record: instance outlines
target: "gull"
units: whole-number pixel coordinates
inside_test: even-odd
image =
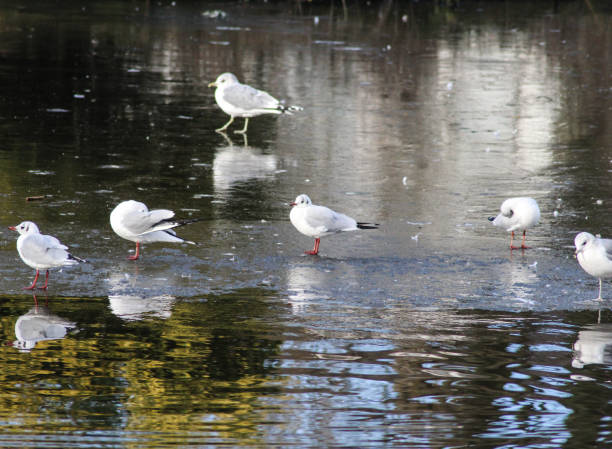
[[[127,257],[130,260],[137,260],[139,256],[140,243],[165,242],[182,242],[196,245],[195,242],[185,240],[177,236],[173,228],[201,220],[199,219],[175,220],[173,211],[162,209],[149,211],[145,204],[132,200],[122,202],[116,206],[110,215],[110,223],[113,230],[116,234],[125,239],[136,243],[135,255]]]
[[[599,238],[587,232],[582,232],[576,235],[574,242],[576,250],[575,255],[581,267],[589,274],[599,279],[599,296],[594,300],[602,301],[601,291],[602,289],[602,279],[612,277],[612,240]]]
[[[39,270],[46,270],[45,282],[44,286],[39,288],[44,290],[48,288],[49,270],[51,268],[72,265],[86,261],[72,255],[68,252],[68,247],[64,245],[56,238],[52,236],[41,234],[36,224],[30,221],[25,221],[16,226],[10,226],[8,229],[16,231],[20,234],[17,240],[17,249],[21,258],[25,264],[35,269],[36,273],[35,277],[32,283],[29,287],[23,287],[27,290],[34,290],[39,276]]]
[[[525,249],[530,248],[525,245],[526,234],[526,230],[536,225],[540,218],[540,210],[537,203],[533,198],[525,197],[516,197],[507,199],[503,202],[500,208],[501,213],[495,217],[489,217],[489,220],[495,225],[506,229],[507,232],[511,232],[510,249]],[[523,235],[522,242],[520,247],[513,246],[514,232],[523,230]]]
[[[244,117],[245,121],[244,128],[234,132],[245,134],[247,130],[249,118],[265,114],[280,114],[285,113],[289,115],[296,111],[303,110],[298,106],[292,106],[286,107],[278,100],[266,92],[257,89],[245,84],[240,83],[234,74],[227,72],[218,76],[216,80],[208,85],[210,87],[216,87],[215,94],[215,99],[220,108],[227,114],[230,115],[230,119],[225,125],[215,131],[221,132],[227,129],[229,125],[233,122],[235,117]]]
[[[289,204],[293,207],[290,213],[290,220],[294,227],[302,234],[315,238],[314,249],[304,253],[317,256],[319,250],[320,238],[329,235],[346,231],[354,231],[360,229],[377,229],[379,224],[358,222],[354,219],[346,215],[334,211],[324,206],[313,205],[310,198],[306,194],[302,194],[296,197],[295,201]]]

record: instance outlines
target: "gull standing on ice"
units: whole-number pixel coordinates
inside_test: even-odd
[[[587,232],[582,232],[576,235],[574,242],[576,250],[575,255],[581,267],[589,274],[599,279],[599,295],[595,300],[601,301],[602,279],[612,277],[612,240],[599,238]]]
[[[112,228],[116,234],[125,239],[136,243],[135,255],[127,257],[130,260],[137,260],[139,256],[140,243],[165,242],[182,242],[196,245],[195,242],[185,240],[177,236],[173,228],[201,220],[199,219],[175,220],[173,211],[162,209],[149,211],[145,204],[132,200],[128,200],[117,205],[110,215],[110,223]]]
[[[317,256],[319,250],[320,238],[329,235],[345,231],[354,231],[360,229],[377,229],[379,224],[357,222],[352,218],[348,216],[334,211],[324,206],[313,205],[309,197],[305,194],[301,194],[289,205],[293,206],[290,215],[290,220],[293,225],[298,231],[307,236],[315,238],[314,249],[304,253]]]
[[[285,113],[289,115],[296,111],[303,110],[298,106],[292,106],[286,107],[268,93],[239,82],[234,74],[227,72],[218,76],[216,80],[208,85],[210,87],[216,87],[215,94],[215,99],[220,108],[227,114],[230,115],[230,119],[225,125],[215,130],[219,132],[225,131],[234,120],[235,117],[244,117],[245,121],[244,128],[234,132],[245,134],[247,130],[249,118],[265,114],[280,114]]]
[[[68,251],[68,247],[64,245],[55,237],[41,234],[36,224],[30,221],[25,221],[16,226],[10,226],[8,229],[16,231],[20,234],[17,240],[17,249],[21,258],[25,264],[35,269],[36,274],[32,284],[28,287],[24,287],[25,290],[32,290],[36,288],[36,284],[39,276],[39,270],[46,270],[45,285],[39,289],[48,289],[49,268],[61,267],[75,264],[86,261],[71,255]]]
[[[507,232],[511,232],[510,249],[525,249],[530,248],[525,245],[526,235],[526,230],[534,226],[539,222],[540,216],[540,210],[537,203],[533,198],[525,197],[516,197],[505,200],[502,204],[500,208],[501,213],[496,217],[489,217],[489,220],[495,225],[506,229]],[[522,242],[520,247],[513,246],[514,231],[523,231],[523,235]]]

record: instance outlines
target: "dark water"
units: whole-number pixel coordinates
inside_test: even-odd
[[[0,447],[411,447],[585,448],[611,446],[612,315],[609,302],[594,304],[598,282],[582,271],[573,257],[572,240],[579,230],[611,236],[612,140],[612,11],[606,2],[461,2],[459,7],[423,2],[373,2],[369,7],[337,4],[170,3],[164,2],[0,3],[0,224],[0,300]],[[107,220],[112,207],[128,198],[204,220],[178,231],[199,246],[147,244],[138,262],[125,260],[133,245],[114,235]],[[214,133],[226,120],[206,85],[224,71],[305,109],[297,115],[252,119],[247,137]],[[54,235],[91,263],[52,271],[48,293],[23,293],[35,273],[18,259],[14,235],[5,228],[26,219],[37,222],[43,232]],[[288,203],[301,193],[358,219],[380,222],[381,230],[324,238],[319,258],[302,255],[313,243],[290,226]],[[532,195],[542,207],[542,223],[527,234],[532,250],[509,252],[507,235],[487,222],[507,196]],[[604,283],[604,297],[612,298],[612,285]]]

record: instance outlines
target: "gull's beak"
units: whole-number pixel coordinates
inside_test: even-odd
[[[8,229],[13,231],[17,231],[16,227],[14,226],[9,226]]]
[[[290,207],[291,205],[292,207],[297,205],[297,203],[293,202],[289,203]]]
[[[217,87],[217,85],[216,81],[214,82],[212,82],[208,84],[208,87]]]

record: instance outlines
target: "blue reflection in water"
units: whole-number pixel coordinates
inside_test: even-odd
[[[531,398],[522,399],[518,401],[511,397],[501,397],[492,402],[502,412],[515,412],[511,414],[504,413],[491,423],[488,431],[478,436],[485,438],[514,438],[518,439],[529,438],[551,438],[555,445],[568,440],[571,434],[566,428],[566,419],[574,412],[557,401]],[[524,413],[530,411],[543,413],[524,416]],[[551,444],[546,447],[555,447]]]

